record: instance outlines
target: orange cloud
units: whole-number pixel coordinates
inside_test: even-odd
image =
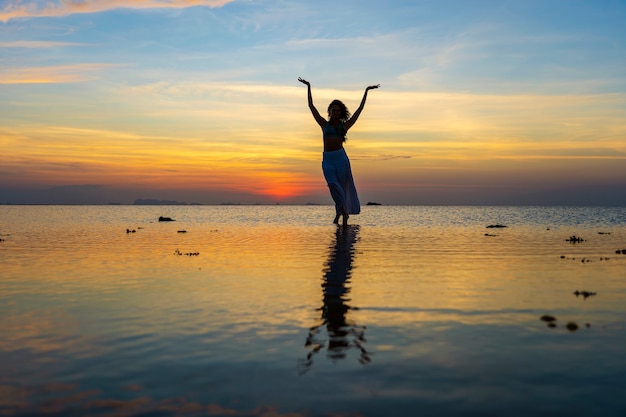
[[[0,11],[0,21],[6,22],[12,19],[19,18],[44,17],[55,17],[64,16],[81,13],[93,13],[106,11],[121,8],[143,9],[158,8],[184,8],[196,6],[205,6],[213,8],[220,7],[233,1],[234,0],[135,0],[132,2],[125,0],[84,0],[79,2],[63,0],[50,2],[43,2],[36,0],[28,0],[20,1],[18,0],[7,3]]]
[[[322,191],[326,188],[320,173],[317,155],[297,150],[267,147],[251,144],[241,149],[239,144],[217,143],[201,139],[146,136],[122,132],[49,126],[37,128],[33,127],[17,132],[0,130],[0,140],[4,141],[5,153],[0,160],[0,172],[7,184],[18,185],[36,184],[53,186],[91,183],[106,184],[110,186],[132,186],[150,189],[170,188],[190,190],[212,189],[268,197],[272,200],[284,201]],[[25,147],[25,142],[33,145]]]
[[[0,84],[32,84],[55,83],[65,83],[82,82],[91,78],[85,74],[91,73],[113,66],[108,64],[78,64],[76,65],[31,68],[17,68],[0,70]]]

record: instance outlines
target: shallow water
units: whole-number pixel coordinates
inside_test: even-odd
[[[626,401],[622,396],[626,370],[626,306],[625,255],[615,251],[626,248],[626,208],[494,207],[406,207],[366,206],[348,228],[332,226],[332,207],[323,206],[0,206],[0,315],[0,415],[133,415],[328,416],[484,415],[619,416],[626,414]],[[554,329],[539,318],[547,314],[557,318]],[[176,222],[157,222],[158,216],[172,217]],[[587,297],[574,295],[576,290],[596,293]],[[584,242],[567,242],[571,236],[582,237]],[[567,322],[577,323],[576,331],[566,329]],[[499,223],[507,228],[486,228]]]

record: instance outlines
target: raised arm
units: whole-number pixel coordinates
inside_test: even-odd
[[[322,117],[314,105],[313,102],[311,90],[311,86],[309,82],[301,78],[297,80],[306,85],[307,85],[308,103],[309,108],[313,116],[316,121],[322,128],[326,125],[327,121],[324,117]]]
[[[346,131],[352,127],[355,124],[363,109],[367,98],[367,94],[369,90],[374,89],[380,88],[380,84],[376,84],[378,85],[373,85],[369,86],[366,88],[361,102],[358,108],[353,114],[349,120],[344,123],[344,127]]]

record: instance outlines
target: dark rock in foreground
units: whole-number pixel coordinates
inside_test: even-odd
[[[573,294],[577,297],[581,296],[585,299],[591,296],[595,296],[597,294],[596,292],[586,291],[583,290],[583,291],[576,290]]]
[[[201,254],[198,252],[186,252],[184,253],[177,249],[176,249],[174,253],[174,255],[179,256],[198,256]]]

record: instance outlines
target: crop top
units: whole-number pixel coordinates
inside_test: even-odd
[[[345,142],[345,135],[346,133],[342,123],[337,127],[333,126],[331,123],[327,123],[322,129],[323,131],[323,135],[324,139],[331,137],[340,137],[344,139]]]

